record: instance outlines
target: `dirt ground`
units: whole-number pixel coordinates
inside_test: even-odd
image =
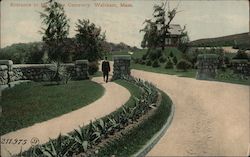
[[[189,78],[185,78],[162,74],[158,74],[136,70],[132,70],[132,75],[149,81],[155,84],[159,88],[168,94],[171,98],[176,108],[172,123],[164,136],[160,140],[153,149],[149,152],[147,156],[247,156],[249,143],[249,95],[249,86],[209,81],[202,81]]]

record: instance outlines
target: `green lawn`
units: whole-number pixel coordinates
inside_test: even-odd
[[[155,68],[151,66],[148,66],[140,64],[135,64],[132,60],[131,63],[131,68],[134,69],[152,72],[166,74],[172,75],[176,75],[180,77],[183,77],[196,78],[197,69],[190,69],[187,71],[180,71],[175,69],[165,69],[165,63],[160,63],[160,67]],[[218,76],[214,79],[214,81],[225,82],[237,84],[249,85],[250,83],[250,79],[248,76],[248,80],[244,79],[240,79],[239,77],[234,77],[237,75],[232,75],[232,71],[229,70],[229,69],[225,72],[223,72],[219,70]],[[178,60],[182,57],[182,53],[176,48],[166,48],[164,52],[165,56],[169,56],[170,52],[172,52],[174,56],[176,56]],[[141,58],[146,52],[146,50],[141,50],[137,52],[135,52],[133,53],[132,58]],[[128,52],[120,51],[118,52],[112,52],[112,53],[108,55],[108,59],[111,60],[113,55],[128,55]],[[226,55],[230,58],[232,58],[235,54],[230,53],[226,53]]]
[[[113,55],[131,55],[127,53],[129,52],[127,51],[117,51],[110,53],[106,56],[109,58],[107,59],[111,61],[113,60]],[[131,56],[131,57],[135,58],[139,58],[143,57],[141,56],[145,54],[147,50],[143,49],[145,50],[141,50],[134,52]]]
[[[166,74],[172,75],[176,75],[182,77],[186,77],[195,78],[196,74],[196,70],[195,69],[191,69],[185,72],[186,71],[181,71],[174,69],[165,69],[163,64],[160,65],[162,66],[155,68],[151,66],[149,66],[138,64],[132,63],[131,66],[132,69],[142,70],[152,72]]]
[[[171,52],[177,57],[177,59],[181,58],[182,53],[176,48],[167,48],[166,50],[165,48],[164,55],[168,57]],[[127,51],[116,51],[114,52],[113,52],[107,55],[109,61],[110,59],[110,62],[113,58],[112,59],[113,55],[131,55],[127,53],[129,52]],[[135,52],[132,52],[134,53],[130,56],[135,59],[136,58],[140,58],[145,54],[147,50],[145,49],[141,49],[143,50],[139,50]]]
[[[194,78],[196,75],[196,70],[189,70],[186,72],[180,71],[173,69],[164,69],[165,63],[160,63],[161,66],[156,68],[152,67],[153,66],[148,66],[139,64],[135,64],[132,60],[131,64],[131,68],[134,69],[142,70],[152,72],[167,74],[180,76],[181,77],[189,77]],[[168,48],[164,50],[164,55],[168,57],[171,52],[174,53],[172,54],[178,58],[176,59],[180,59],[182,55],[182,54],[178,49],[174,48]],[[131,56],[133,58],[140,58],[145,54],[147,50],[143,49],[144,50],[139,50],[138,52],[134,52]],[[112,53],[108,55],[108,59],[111,60],[113,55],[129,55],[128,52],[123,51],[120,51],[116,52],[112,52]]]
[[[37,83],[33,82],[29,83],[24,83],[16,86],[10,89],[3,91],[2,99],[1,103],[3,111],[0,121],[0,135],[29,126],[33,125],[35,123],[45,121],[50,119],[72,111],[80,108],[89,104],[99,98],[104,94],[104,88],[100,85],[96,83],[89,80],[85,80],[83,81],[72,81],[65,85],[50,85],[47,83]]]

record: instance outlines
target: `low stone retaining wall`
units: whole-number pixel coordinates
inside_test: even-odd
[[[13,61],[0,61],[0,85],[8,84],[8,82],[11,82],[19,80],[23,80],[42,81],[48,81],[50,77],[53,73],[53,69],[55,69],[55,65],[53,64],[19,64],[13,65]],[[62,65],[65,69],[67,73],[69,73],[71,78],[75,80],[86,79],[88,79],[88,61],[86,60],[79,60],[74,63],[76,64],[62,64]]]
[[[250,62],[247,61],[249,60],[243,59],[237,59],[232,60],[232,65],[234,73],[239,74],[245,75],[246,76],[250,76]]]
[[[218,56],[214,54],[200,54],[199,56],[198,54],[197,61],[197,68],[198,68],[197,72],[196,79],[200,79],[204,80],[209,79],[214,79],[216,76],[218,65]]]
[[[112,78],[113,80],[122,78],[122,76],[126,75],[130,75],[131,71],[130,73],[130,64],[131,56],[129,55],[117,55],[113,56],[114,63],[113,68],[113,78]]]

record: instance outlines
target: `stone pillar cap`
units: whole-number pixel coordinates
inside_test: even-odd
[[[7,66],[12,65],[13,65],[13,61],[11,60],[0,60],[0,65],[9,65]]]
[[[0,65],[0,70],[4,70],[8,69],[8,66],[6,65]]]

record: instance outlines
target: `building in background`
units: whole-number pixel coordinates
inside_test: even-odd
[[[167,46],[174,46],[174,47],[178,46],[179,43],[181,38],[182,32],[183,30],[179,24],[170,24],[170,29],[168,31],[170,32],[167,34],[166,45]]]

